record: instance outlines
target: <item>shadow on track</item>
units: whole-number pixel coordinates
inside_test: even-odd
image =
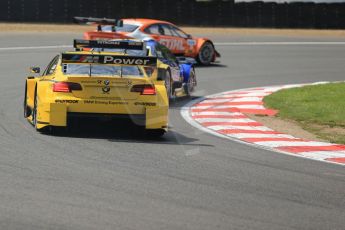
[[[169,106],[170,109],[174,109],[179,108],[177,109],[181,108],[189,102],[196,99],[201,98],[200,96],[189,96],[191,97],[184,96],[186,97],[182,97],[171,100]]]
[[[209,65],[198,65],[200,64],[195,65],[195,68],[199,68],[197,69],[202,68],[228,68],[228,66],[223,64],[217,63],[212,63]]]
[[[134,124],[130,120],[112,121],[102,121],[90,119],[86,119],[75,123],[71,123],[70,127],[67,129],[58,130],[51,134],[46,134],[58,137],[80,138],[99,139],[106,139],[112,142],[144,143],[176,145],[200,146],[209,147],[213,147],[213,145],[201,144],[194,144],[192,143],[198,141],[198,139],[188,137],[177,132],[171,129],[162,137],[153,137],[145,133],[144,129]]]

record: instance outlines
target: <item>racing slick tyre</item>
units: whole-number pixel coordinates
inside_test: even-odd
[[[187,96],[191,96],[192,92],[194,92],[196,84],[196,77],[194,68],[192,68],[190,72],[190,74],[187,85],[186,90],[186,94]]]
[[[35,90],[34,102],[34,106],[32,112],[32,123],[36,130],[40,132],[48,133],[52,133],[53,128],[49,126],[44,128],[38,129],[37,126],[38,123],[37,118],[37,110],[38,104],[37,87]]]
[[[167,93],[168,99],[172,99],[173,97],[172,83],[170,70],[167,70],[165,76],[165,85]]]
[[[28,118],[32,113],[31,108],[27,106],[27,84],[25,87],[25,92],[23,105],[24,111],[24,118]]]
[[[41,133],[56,136],[58,136],[63,133],[66,129],[65,127],[47,126],[43,128],[38,129],[37,126],[37,94],[35,94],[34,107],[32,111],[32,124],[34,125],[35,129]]]
[[[209,65],[213,60],[215,53],[215,49],[211,42],[205,42],[200,49],[199,54],[198,52],[197,60],[200,64],[205,65]]]
[[[37,88],[35,91],[34,101],[34,105],[32,113],[32,123],[36,130],[38,130],[37,127]]]
[[[145,134],[148,138],[152,138],[154,139],[162,137],[166,132],[164,129],[147,129],[145,130]]]

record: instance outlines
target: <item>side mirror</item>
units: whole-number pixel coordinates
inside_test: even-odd
[[[193,37],[189,34],[187,34],[187,38],[190,39]]]
[[[123,20],[118,20],[116,24],[117,27],[123,27]]]
[[[39,74],[40,72],[40,67],[31,67],[30,70],[31,73],[34,73]]]

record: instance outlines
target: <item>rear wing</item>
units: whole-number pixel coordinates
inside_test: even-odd
[[[80,24],[88,24],[105,25],[111,25],[121,27],[123,26],[123,21],[120,19],[114,19],[102,18],[84,17],[74,17],[73,20],[75,23]]]
[[[91,54],[78,54],[62,53],[62,59],[61,64],[89,64],[108,65],[112,65],[141,66],[153,66],[153,67],[157,66],[157,58],[155,57],[144,57],[136,56],[114,55]]]
[[[145,50],[146,46],[144,42],[130,41],[121,41],[101,40],[90,40],[74,39],[74,48],[78,49],[89,48],[104,48],[115,49],[134,50]]]

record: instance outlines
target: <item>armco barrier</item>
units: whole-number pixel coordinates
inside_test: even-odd
[[[38,22],[61,23],[70,23],[73,16],[85,16],[115,18],[137,17],[154,18],[171,21],[180,25],[207,26],[258,27],[295,28],[320,28],[345,29],[345,3],[322,3],[318,4],[309,2],[281,3],[266,2],[234,3],[234,1],[217,1],[203,2],[192,0],[80,0],[0,0],[0,21],[7,22]]]

